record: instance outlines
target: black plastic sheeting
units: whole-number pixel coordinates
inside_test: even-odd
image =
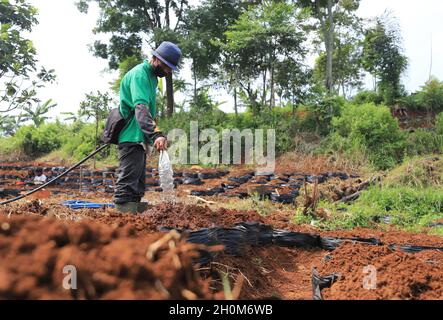
[[[320,276],[315,268],[313,268],[312,272],[311,281],[313,292],[313,300],[323,300],[323,296],[322,295],[321,290],[325,288],[330,288],[332,285],[340,276],[339,274],[332,274],[322,277]]]
[[[242,256],[246,247],[251,246],[258,247],[274,245],[285,247],[290,247],[318,249],[333,251],[343,242],[362,243],[370,245],[384,245],[379,239],[373,238],[344,238],[322,237],[316,234],[304,233],[275,229],[271,226],[254,222],[242,222],[237,224],[232,228],[223,228],[221,227],[207,228],[195,231],[176,229],[179,233],[185,233],[188,237],[189,242],[197,244],[203,244],[208,246],[219,245],[223,245],[226,253],[235,256]],[[443,252],[443,248],[423,246],[398,245],[393,244],[387,246],[393,250],[397,249],[409,253],[414,253],[426,250],[437,250]],[[169,231],[173,228],[161,227],[159,231]],[[216,253],[212,253],[214,258]],[[204,261],[198,261],[200,264]]]
[[[15,197],[19,195],[21,191],[22,190],[14,189],[0,189],[0,198],[5,198],[10,196]]]

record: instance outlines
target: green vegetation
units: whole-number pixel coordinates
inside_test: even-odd
[[[392,168],[401,158],[405,143],[404,137],[404,133],[400,131],[397,121],[393,118],[388,108],[383,106],[378,106],[371,104],[359,105],[349,105],[344,109],[339,117],[334,117],[332,121],[333,130],[329,137],[323,143],[322,150],[325,152],[341,152],[353,159],[364,158],[368,158],[371,164],[377,169],[385,169]]]
[[[119,77],[109,85],[115,95],[124,74],[146,57],[142,49],[146,40],[154,47],[166,40],[178,43],[192,71],[192,84],[179,78],[177,73],[159,82],[159,92],[157,96],[158,125],[166,133],[177,127],[189,135],[191,121],[198,121],[200,131],[211,128],[221,134],[223,129],[276,129],[276,155],[292,152],[326,155],[331,159],[344,159],[347,163],[366,171],[378,171],[385,175],[382,184],[362,192],[360,198],[351,204],[337,204],[322,200],[318,206],[331,212],[331,218],[315,222],[322,228],[348,228],[359,226],[385,225],[387,216],[390,224],[407,229],[420,229],[441,216],[443,208],[443,81],[431,77],[417,92],[407,93],[400,80],[409,62],[402,49],[401,30],[393,17],[385,15],[371,19],[361,19],[356,13],[360,5],[360,0],[332,1],[237,1],[203,0],[196,6],[188,6],[188,0],[154,1],[132,1],[79,0],[76,4],[80,12],[87,14],[90,4],[98,5],[101,14],[93,33],[102,36],[90,46],[94,56],[107,60],[110,70],[119,70]],[[0,91],[0,158],[17,160],[56,159],[60,162],[75,162],[90,154],[98,145],[105,118],[114,105],[112,93],[88,93],[76,112],[61,112],[65,120],[49,122],[48,110],[62,108],[50,99],[43,103],[38,96],[38,89],[55,79],[54,71],[37,67],[36,51],[31,41],[25,37],[37,23],[37,9],[24,1],[1,0],[0,5],[0,81],[4,85]],[[407,113],[426,114],[426,125],[407,128],[392,115],[399,112],[400,121],[403,116]],[[232,113],[222,112],[219,107],[227,102],[213,100],[211,89],[223,88],[233,99]],[[255,208],[263,215],[273,211],[275,204],[252,197],[240,204]],[[99,165],[117,164],[117,148],[113,147],[96,156]],[[374,88],[363,90],[363,79],[369,73],[373,78]],[[313,217],[297,214],[293,217],[296,222],[311,222]],[[314,66],[308,66],[307,58],[313,51],[316,55]],[[181,103],[174,102],[174,93],[183,93],[184,99]],[[432,232],[443,234],[442,227]],[[315,137],[313,144],[306,137]]]
[[[339,203],[332,203],[326,200],[322,200],[317,207],[330,212],[329,219],[317,219],[316,224],[319,228],[330,229],[350,229],[356,227],[373,227],[378,226],[382,227],[395,226],[402,229],[412,231],[425,231],[443,235],[441,228],[435,228],[429,229],[429,225],[442,217],[443,209],[443,155],[430,157],[420,157],[408,160],[388,173],[380,185],[375,185],[364,191],[358,199],[351,204]],[[295,223],[310,223],[313,216],[303,215],[299,209],[294,218]]]

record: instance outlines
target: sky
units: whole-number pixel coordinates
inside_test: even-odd
[[[58,105],[50,114],[53,118],[61,112],[76,112],[80,103],[84,98],[86,93],[99,90],[103,92],[109,91],[109,82],[117,77],[117,73],[107,71],[107,61],[94,57],[87,47],[97,38],[91,31],[95,26],[99,12],[97,8],[92,7],[87,15],[79,12],[74,4],[76,0],[29,0],[39,11],[38,19],[39,23],[33,30],[30,37],[36,47],[39,63],[49,69],[55,69],[57,77],[57,82],[41,90],[40,94],[41,100],[53,99]],[[443,81],[443,0],[423,0],[419,2],[415,0],[362,0],[358,13],[361,17],[373,17],[381,14],[386,10],[390,11],[399,23],[404,41],[404,51],[409,60],[409,67],[403,78],[403,83],[408,91],[412,92],[419,89],[429,77],[431,61],[431,38],[432,40],[432,74]],[[192,83],[190,73],[185,69],[181,77]],[[224,111],[232,111],[232,107],[228,103],[219,107]],[[229,100],[221,93],[216,96],[216,100]]]

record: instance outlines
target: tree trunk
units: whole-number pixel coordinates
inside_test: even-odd
[[[167,29],[170,29],[170,18],[169,14],[170,0],[166,0],[165,3],[165,22]]]
[[[194,98],[193,96],[194,104],[195,104],[197,100],[197,79],[195,67],[195,62],[193,58],[193,70],[194,86]]]
[[[258,112],[257,107],[256,95],[253,94],[253,89],[252,91],[251,86],[249,82],[248,84],[247,91],[248,95],[251,105],[254,117],[255,116],[256,116]]]
[[[174,93],[173,86],[172,75],[170,74],[166,76],[166,83],[167,103],[167,117],[172,117],[174,110]]]
[[[334,38],[333,40],[334,32],[334,24],[332,8],[332,0],[328,0],[327,2],[328,16],[328,22],[329,20],[326,47],[327,54],[326,81],[326,87],[329,92],[331,92],[333,84],[332,75],[333,52],[333,44]]]
[[[267,72],[266,69],[263,73],[263,85],[262,102],[262,107],[264,107],[266,103],[266,78]]]
[[[237,89],[238,88],[234,87],[234,109],[236,117],[238,117],[238,113],[237,98]]]
[[[272,65],[270,72],[271,80],[271,85],[270,83],[271,89],[270,96],[271,94],[270,101],[270,107],[271,109],[275,107],[275,100],[274,83],[274,69]]]
[[[96,120],[95,137],[95,147],[97,150],[98,146],[98,129],[99,123],[99,119],[96,115]],[[96,169],[96,155],[94,155],[93,164],[93,168]]]

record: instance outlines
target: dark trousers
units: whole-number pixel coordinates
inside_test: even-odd
[[[146,154],[142,145],[133,143],[124,143],[119,145],[119,172],[114,195],[114,203],[119,204],[130,202],[140,202],[145,192],[146,162]]]

